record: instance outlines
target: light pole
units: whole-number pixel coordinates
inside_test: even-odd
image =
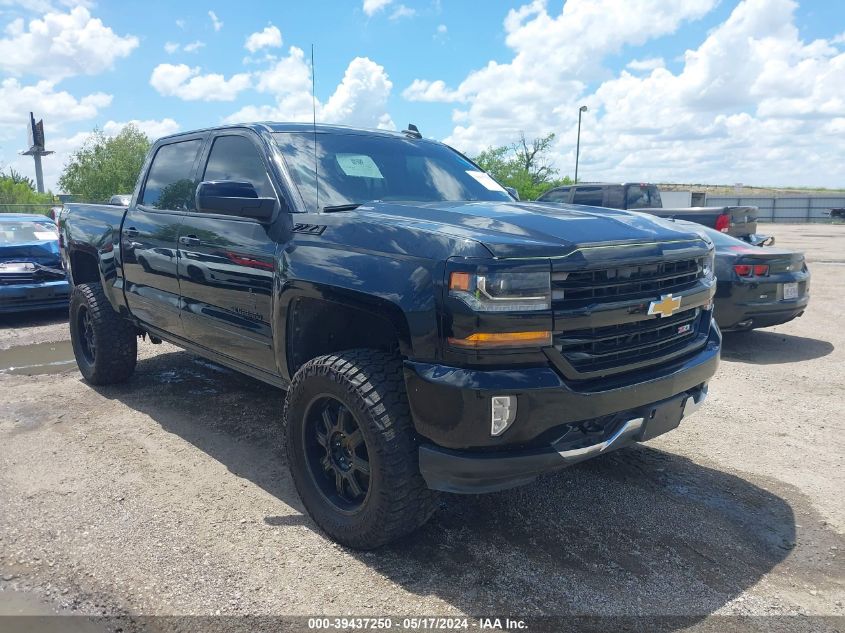
[[[582,113],[587,111],[588,109],[586,105],[582,105],[579,109],[578,122],[578,128],[576,150],[576,157],[575,174],[574,183],[577,184],[578,180],[578,168],[580,149],[580,139],[581,123]]]

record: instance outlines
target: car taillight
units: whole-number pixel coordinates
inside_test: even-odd
[[[733,266],[737,275],[741,277],[762,276],[768,276],[769,272],[769,265],[756,265],[741,264]]]
[[[729,230],[730,222],[730,218],[727,214],[723,214],[718,217],[716,223],[715,229],[726,234]]]

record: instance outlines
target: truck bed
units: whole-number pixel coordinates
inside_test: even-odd
[[[710,228],[717,228],[717,221],[720,216],[727,213],[730,218],[727,234],[736,237],[740,238],[757,233],[757,226],[758,208],[753,206],[732,206],[730,207],[700,207],[678,208],[652,208],[636,209],[637,212],[648,213],[660,217],[681,219],[701,224]]]

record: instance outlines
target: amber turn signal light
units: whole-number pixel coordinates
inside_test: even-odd
[[[461,272],[453,272],[450,274],[449,289],[451,291],[469,291],[471,273]]]
[[[450,345],[470,349],[482,349],[512,347],[549,346],[552,342],[552,336],[550,331],[541,331],[539,332],[480,333],[475,333],[465,338],[448,338]]]

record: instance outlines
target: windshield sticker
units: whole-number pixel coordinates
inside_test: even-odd
[[[34,234],[36,239],[40,241],[49,240],[57,240],[58,236],[55,232],[49,231],[35,231]]]
[[[472,170],[467,170],[466,173],[487,189],[490,191],[505,192],[507,191],[490,176],[484,172]]]
[[[337,153],[336,159],[340,167],[347,176],[368,178],[383,179],[383,176],[378,167],[370,156],[358,154],[349,154]]]

